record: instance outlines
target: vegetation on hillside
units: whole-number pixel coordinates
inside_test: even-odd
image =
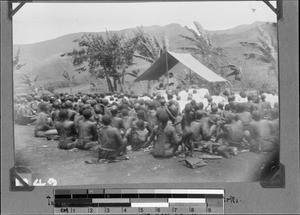
[[[130,38],[122,35],[118,32],[114,33],[108,32],[101,34],[86,34],[75,40],[74,47],[76,47],[72,52],[69,48],[62,52],[57,51],[57,55],[66,56],[68,59],[57,60],[54,54],[44,59],[42,66],[36,68],[32,71],[16,72],[16,76],[15,87],[22,78],[22,83],[26,85],[30,88],[33,83],[34,75],[38,73],[39,77],[35,85],[43,85],[43,88],[53,92],[57,88],[74,86],[78,84],[87,85],[92,81],[82,79],[87,76],[102,89],[113,91],[135,91],[138,89],[145,92],[147,89],[139,83],[132,82],[150,65],[147,63],[153,64],[163,53],[169,49],[169,42],[166,36],[156,36],[163,35],[162,31],[169,32],[168,36],[173,39],[170,42],[174,50],[179,49],[179,52],[186,52],[190,53],[208,68],[227,79],[232,83],[233,87],[238,90],[245,89],[250,89],[264,90],[268,89],[275,90],[278,88],[278,71],[277,64],[278,62],[275,26],[271,23],[248,28],[247,32],[234,33],[220,37],[215,35],[210,32],[205,30],[198,22],[194,22],[195,26],[195,30],[187,27],[183,28],[180,26],[170,33],[167,29],[160,30],[159,34],[152,30],[147,31],[146,27],[137,27]],[[191,79],[187,70],[186,74],[181,74],[182,78],[179,78],[183,85],[206,83],[191,71]],[[13,61],[14,71],[19,69],[26,64],[20,61],[20,54],[28,53],[28,50],[20,52],[20,46],[17,50]],[[59,63],[63,66],[69,75],[65,77],[60,74]],[[71,80],[76,73],[83,73],[78,75],[78,80]],[[29,60],[26,59],[27,64],[25,68],[32,67]],[[150,86],[153,86],[153,82],[148,82],[148,91]],[[71,61],[67,65],[65,61]],[[185,70],[181,66],[180,71]],[[57,74],[50,77],[49,74]],[[63,77],[61,81],[57,77]],[[23,76],[24,72],[28,77]],[[190,79],[193,83],[188,83]],[[76,89],[69,89],[73,91]]]
[[[21,79],[21,83],[22,83],[28,86],[31,93],[37,93],[39,88],[41,87],[37,84],[39,77],[38,75],[28,76],[30,75],[23,74],[23,76],[19,79]]]
[[[198,22],[194,22],[197,31],[190,28],[186,27],[191,33],[192,36],[186,36],[182,35],[180,36],[191,42],[191,46],[184,47],[180,47],[180,49],[188,52],[194,55],[202,63],[213,71],[230,80],[235,86],[239,86],[240,90],[252,89],[261,90],[273,90],[278,88],[277,77],[278,73],[277,62],[277,46],[275,41],[269,33],[265,31],[262,27],[258,26],[257,30],[260,36],[256,39],[260,42],[239,42],[242,46],[254,49],[257,52],[249,53],[243,53],[240,59],[233,58],[221,48],[213,46],[213,44],[210,33],[203,28]],[[253,63],[253,60],[259,61],[269,65],[267,73],[271,78],[261,78],[265,76],[265,71],[260,71],[260,73],[245,75],[250,72],[244,70],[247,69],[245,65],[248,61]],[[197,75],[191,78],[197,80]]]
[[[135,34],[135,35],[133,39],[135,46],[135,50],[134,57],[136,57],[144,60],[150,63],[151,65],[156,62],[163,53],[169,50],[169,42],[167,37],[165,36],[161,38],[162,42],[160,43],[158,39],[154,36],[151,35],[144,30],[143,27],[137,27],[137,31],[133,33]],[[147,89],[148,93],[155,82],[156,81],[148,81]],[[137,78],[138,76],[136,75],[131,75]],[[133,85],[129,83],[128,83],[131,87]]]
[[[80,49],[75,49],[71,52],[67,53],[67,55],[72,57],[73,61],[73,65],[77,67],[77,70],[82,71],[88,70],[91,76],[95,78],[106,79],[109,91],[117,91],[119,84],[121,92],[124,90],[124,86],[121,80],[126,74],[126,70],[133,64],[134,44],[132,39],[130,39],[107,32],[106,33],[106,39],[100,35],[85,34],[81,38],[74,41],[78,43]],[[87,63],[87,69],[85,63]]]
[[[261,36],[257,38],[259,42],[248,42],[244,41],[239,43],[243,46],[249,47],[254,49],[256,51],[249,53],[245,53],[244,55],[247,61],[249,59],[254,59],[258,61],[260,61],[264,63],[269,64],[269,68],[268,73],[278,75],[278,62],[277,45],[276,41],[271,37],[269,33],[268,33],[262,28],[258,26],[257,29],[260,35]]]
[[[25,67],[26,63],[23,63],[23,64],[19,62],[20,60],[19,61],[20,55],[20,48],[19,46],[16,54],[16,55],[13,60],[13,71],[20,70],[24,65]]]

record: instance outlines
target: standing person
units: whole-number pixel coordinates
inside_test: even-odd
[[[93,147],[98,145],[98,137],[97,128],[96,124],[90,121],[91,116],[92,118],[92,113],[90,109],[85,109],[82,113],[82,114],[84,118],[83,120],[79,121],[78,126],[78,138],[77,142],[76,147],[80,149],[84,149],[87,150],[92,148]]]
[[[173,73],[169,73],[168,76],[170,78],[166,78],[164,81],[164,85],[166,89],[172,90],[176,90],[178,86],[178,82],[176,78],[173,75]]]
[[[122,139],[121,135],[118,129],[114,127],[111,126],[111,117],[108,115],[104,115],[102,118],[103,127],[100,129],[99,134],[99,141],[100,143],[98,159],[103,159],[110,160],[110,161],[114,160],[123,153],[126,149],[126,141]]]
[[[61,110],[59,113],[59,118],[60,120],[55,123],[55,127],[58,133],[59,137],[59,141],[58,148],[63,149],[69,149],[74,148],[76,147],[76,143],[74,144],[77,132],[76,131],[74,122],[68,120],[68,112],[65,110]]]

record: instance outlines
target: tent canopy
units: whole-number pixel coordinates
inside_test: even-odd
[[[156,80],[160,77],[167,72],[167,67],[168,65],[168,70],[172,69],[176,64],[180,62],[192,71],[199,75],[201,77],[209,82],[230,82],[218,75],[205,66],[193,57],[191,54],[187,53],[177,53],[168,51],[161,55],[159,59],[149,68],[134,81],[152,80]]]

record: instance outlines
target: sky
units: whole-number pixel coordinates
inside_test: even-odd
[[[13,44],[25,44],[34,43],[56,38],[67,34],[81,32],[98,32],[114,30],[119,30],[127,28],[133,28],[141,25],[146,26],[159,25],[164,26],[172,23],[176,23],[190,28],[194,28],[193,22],[197,21],[207,30],[223,30],[232,28],[239,25],[250,24],[257,21],[270,22],[276,22],[276,15],[266,4],[260,1],[251,1],[247,2],[235,1],[218,2],[214,1],[206,1],[202,2],[153,2],[131,3],[33,3],[27,3],[13,16]]]

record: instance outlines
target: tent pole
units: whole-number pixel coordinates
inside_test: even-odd
[[[166,52],[166,65],[167,79],[167,90],[169,90],[169,77],[168,64],[168,59],[167,54],[168,54],[166,50],[165,54]]]

